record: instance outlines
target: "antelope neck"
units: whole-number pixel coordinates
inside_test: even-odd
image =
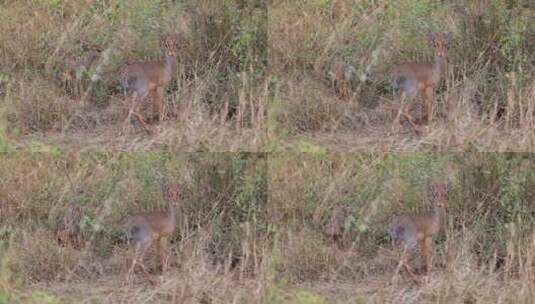
[[[433,69],[435,72],[436,73],[441,73],[446,59],[443,57],[435,55],[433,63]]]
[[[171,222],[175,222],[176,220],[176,208],[168,199],[167,203],[168,211],[168,218]]]
[[[434,209],[433,217],[434,221],[440,224],[441,223],[444,212],[444,209],[440,207],[435,206]]]
[[[176,72],[177,63],[176,62],[176,58],[167,54],[166,53],[165,60],[165,66],[166,72],[168,72],[170,76],[174,75]]]

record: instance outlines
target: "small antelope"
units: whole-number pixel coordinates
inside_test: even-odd
[[[127,276],[127,281],[133,272],[136,265],[139,265],[144,273],[148,275],[148,271],[143,263],[143,258],[149,247],[153,244],[157,246],[159,253],[162,271],[165,271],[168,263],[167,242],[167,238],[173,234],[177,225],[177,211],[176,209],[180,201],[181,186],[177,184],[170,184],[166,186],[162,186],[162,193],[167,205],[167,212],[152,212],[133,215],[129,216],[126,224],[128,240],[134,243],[135,247],[135,251],[133,261]]]
[[[91,67],[92,63],[96,60],[99,55],[99,51],[95,50],[90,50],[86,55],[80,58],[70,58],[66,59],[63,66],[64,70],[61,76],[61,79],[65,88],[71,88],[72,92],[75,96],[80,96],[82,92],[82,82],[84,74]]]
[[[143,101],[150,93],[153,106],[153,114],[156,121],[162,121],[165,109],[163,97],[163,90],[166,84],[170,82],[177,69],[176,55],[177,41],[178,35],[168,35],[162,41],[165,52],[165,59],[162,61],[148,61],[129,64],[123,67],[120,74],[121,82],[124,89],[128,92],[133,92],[132,100],[132,104],[127,117],[123,124],[123,133],[133,114],[148,133],[152,135],[152,131],[141,115],[135,110],[138,101]]]
[[[415,249],[418,244],[420,246],[422,255],[425,259],[425,269],[427,273],[430,269],[431,265],[430,257],[432,252],[432,238],[440,231],[445,211],[448,190],[446,184],[435,184],[430,187],[430,199],[434,204],[434,210],[430,212],[418,214],[397,216],[392,219],[390,227],[390,234],[393,241],[394,245],[402,247],[403,252],[398,265],[395,271],[393,278],[397,276],[403,265],[413,280],[417,281],[416,276],[408,263],[408,259],[410,255]]]
[[[395,125],[399,124],[401,114],[405,117],[415,131],[418,132],[418,127],[413,118],[408,112],[417,95],[423,95],[425,111],[422,115],[422,121],[427,124],[432,120],[434,91],[442,76],[446,60],[447,50],[447,42],[449,39],[449,35],[444,33],[437,33],[435,34],[429,34],[428,39],[434,50],[434,58],[433,62],[414,62],[402,64],[395,67],[392,72],[392,81],[391,83],[394,96],[399,89],[402,93],[402,100],[401,105],[394,123]],[[405,107],[404,103],[406,97],[409,101]]]
[[[330,69],[329,74],[331,80],[331,84],[335,91],[341,98],[345,100],[351,97],[352,93],[353,85],[357,78],[357,72],[355,68],[351,65],[346,63],[340,58],[336,58],[332,64]]]

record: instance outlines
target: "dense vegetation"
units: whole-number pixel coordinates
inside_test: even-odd
[[[235,295],[226,292],[229,285],[237,284],[229,279],[237,273],[246,278],[253,275],[262,246],[256,247],[254,241],[266,227],[264,211],[267,192],[266,173],[266,158],[264,154],[204,154],[200,153],[179,155],[161,153],[131,154],[79,154],[65,155],[16,153],[3,156],[0,160],[0,243],[0,303],[27,301],[41,303],[43,293],[38,290],[46,289],[50,299],[61,298],[67,303],[88,296],[94,301],[101,302],[106,293],[112,294],[113,301],[139,301],[150,295],[141,293],[146,287],[132,286],[124,291],[123,286],[129,254],[122,223],[128,214],[165,208],[159,187],[165,182],[177,182],[183,185],[178,231],[171,241],[171,263],[173,271],[166,274],[170,289],[183,295],[175,294],[180,303],[193,303],[200,297],[220,297],[221,304]],[[80,211],[75,223],[83,240],[81,248],[57,240],[58,222],[73,205]],[[106,286],[106,290],[93,296],[87,293],[91,287],[99,289]],[[147,264],[155,269],[155,252],[146,258]],[[81,294],[68,291],[80,288]]]
[[[530,0],[437,1],[433,0],[177,0],[0,0],[0,271],[0,303],[293,303],[297,304],[358,303],[530,303],[535,296],[535,48],[535,10]],[[136,122],[126,134],[118,135],[130,104],[119,82],[120,69],[127,63],[164,58],[161,40],[167,33],[179,38],[177,76],[166,86],[167,118],[148,136]],[[396,131],[391,126],[399,104],[391,89],[391,70],[397,63],[429,60],[433,57],[427,38],[433,31],[451,34],[446,70],[436,91],[433,122],[414,135],[405,123]],[[149,280],[138,271],[130,281],[125,279],[133,251],[126,238],[125,220],[129,214],[166,209],[161,187],[169,182],[182,185],[177,227],[170,241],[170,268],[161,272],[154,247],[145,256]],[[433,210],[429,189],[438,182],[448,189],[445,217],[440,231],[433,239],[432,270],[425,276],[419,251],[410,258],[419,279],[414,283],[404,271],[396,282],[391,277],[400,257],[387,230],[394,215]],[[341,90],[332,79],[340,70],[349,90]],[[97,56],[85,69],[73,69],[73,64],[92,57]],[[147,116],[152,110],[147,101],[140,111]],[[421,106],[413,107],[412,114],[418,118]]]
[[[69,302],[82,298],[98,301],[110,296],[113,301],[165,301],[174,299],[182,303],[213,302],[321,303],[330,302],[461,302],[528,301],[533,295],[535,204],[535,159],[529,154],[442,153],[380,154],[236,154],[232,153],[174,154],[156,153],[134,154],[17,154],[6,155],[0,159],[0,221],[1,258],[0,299],[7,301],[39,301],[42,297]],[[159,277],[154,251],[147,256],[146,262],[160,283],[151,286],[140,274],[133,285],[125,284],[126,260],[130,253],[121,224],[125,216],[134,212],[164,209],[159,187],[164,180],[184,184],[179,225],[171,243],[171,269]],[[434,240],[433,270],[416,286],[403,272],[399,284],[389,284],[398,255],[391,245],[387,230],[392,215],[430,210],[432,202],[426,194],[429,184],[442,181],[450,185],[443,229]],[[83,241],[81,247],[57,241],[56,233],[58,220],[73,204],[81,210],[77,221]],[[325,231],[337,207],[345,211],[334,230],[347,237],[335,239]],[[416,253],[412,262],[421,265]]]
[[[271,79],[273,102],[269,113],[271,148],[295,146],[300,152],[312,144],[338,151],[363,150],[416,150],[422,147],[463,151],[474,148],[487,151],[534,151],[535,104],[534,80],[535,46],[531,43],[535,38],[535,11],[530,1],[487,0],[477,1],[440,1],[428,0],[370,1],[313,1],[273,1],[268,11],[269,68],[273,75]],[[446,71],[440,85],[435,91],[435,108],[434,121],[418,136],[413,136],[408,127],[403,132],[392,132],[392,122],[399,106],[399,98],[393,99],[391,87],[391,71],[396,64],[411,61],[432,61],[433,53],[428,44],[428,33],[445,32],[452,36],[448,47]],[[337,94],[330,75],[338,61],[346,66],[345,75],[351,83],[351,95],[344,98]],[[419,117],[419,101],[413,109],[413,115]]]
[[[25,0],[2,4],[0,30],[0,89],[2,101],[2,134],[14,149],[19,146],[42,151],[35,143],[42,143],[69,148],[96,150],[126,149],[133,150],[164,149],[229,151],[234,150],[259,151],[264,136],[266,99],[263,93],[265,67],[267,63],[267,9],[263,1],[164,1],[160,0],[108,1],[43,1]],[[177,52],[178,70],[176,77],[166,89],[166,101],[170,118],[154,138],[146,138],[141,131],[121,138],[116,138],[130,104],[119,83],[119,71],[125,64],[138,61],[162,59],[163,52],[160,42],[161,36],[174,33],[181,35]],[[73,62],[83,61],[92,51],[97,53],[96,59],[85,69],[72,68]],[[222,140],[231,136],[235,141]]]

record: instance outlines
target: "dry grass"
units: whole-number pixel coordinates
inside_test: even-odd
[[[28,0],[0,2],[0,153],[0,178],[0,303],[285,303],[294,304],[339,303],[531,303],[535,293],[535,161],[533,153],[478,153],[482,152],[535,152],[534,44],[533,9],[529,1],[490,0],[450,2],[425,0],[374,1],[354,0],[272,1],[251,0],[155,1]],[[162,58],[159,33],[183,32],[185,39],[178,49],[179,66],[176,76],[166,89],[167,118],[150,137],[135,123],[127,134],[118,136],[129,105],[118,82],[118,70],[128,62]],[[392,97],[389,74],[393,65],[406,61],[430,59],[431,53],[425,41],[427,31],[440,31],[453,34],[444,81],[437,89],[434,120],[417,136],[404,124],[399,132],[392,131],[392,121],[399,102]],[[414,284],[404,272],[396,283],[391,276],[399,257],[387,232],[390,219],[397,214],[425,211],[432,206],[426,195],[427,187],[437,181],[450,185],[444,227],[434,240],[433,270]],[[137,273],[132,281],[125,280],[132,251],[127,244],[121,222],[130,213],[163,209],[159,186],[166,179],[184,184],[177,231],[170,240],[170,269],[162,274],[153,249],[146,257],[150,278]],[[68,64],[96,49],[101,54],[85,72],[69,73]],[[350,89],[348,97],[333,88],[333,69]],[[418,271],[422,262],[417,253],[411,259]],[[151,107],[146,102],[141,111],[148,115]]]
[[[157,153],[127,154],[107,153],[69,154],[48,154],[14,153],[1,157],[1,200],[8,203],[0,205],[0,303],[110,302],[115,303],[175,302],[186,303],[205,303],[253,302],[261,297],[263,288],[260,274],[265,266],[266,236],[256,232],[266,226],[263,208],[266,197],[266,164],[264,154],[211,153],[173,154]],[[171,271],[163,274],[158,271],[156,253],[153,248],[146,257],[146,263],[151,271],[151,282],[141,274],[136,275],[132,283],[125,280],[132,252],[126,243],[121,224],[127,214],[164,208],[159,188],[163,179],[179,182],[184,186],[177,232],[171,239]],[[79,208],[81,215],[75,223],[83,241],[80,248],[57,239],[58,220],[72,203]]]
[[[247,276],[240,278],[241,270],[231,269],[230,263],[214,264],[207,251],[207,241],[212,237],[202,232],[194,235],[172,245],[171,270],[163,274],[155,273],[151,275],[152,283],[139,273],[130,283],[124,279],[128,268],[126,258],[132,253],[117,245],[110,256],[100,257],[91,249],[79,251],[57,246],[53,238],[34,234],[26,242],[22,242],[23,248],[12,247],[7,253],[9,263],[14,273],[24,273],[27,278],[23,290],[11,289],[11,299],[30,302],[40,300],[46,297],[66,303],[78,302],[89,303],[105,301],[111,303],[160,303],[164,302],[175,303],[228,303],[257,302],[261,296],[262,288],[260,281],[251,279]],[[147,265],[151,265],[150,259],[156,260],[156,252],[149,252]],[[26,254],[24,248],[31,248],[30,253]],[[53,274],[57,277],[42,277]],[[38,263],[31,264],[31,260]],[[32,257],[27,255],[36,254]]]
[[[346,153],[326,154],[274,153],[269,162],[269,188],[268,211],[278,232],[272,257],[272,266],[277,274],[268,294],[273,303],[527,303],[532,298],[535,241],[533,207],[535,176],[532,172],[533,158],[528,154],[511,155],[476,153],[430,153],[390,154]],[[392,275],[400,253],[392,249],[387,232],[390,218],[396,214],[421,211],[431,207],[425,196],[427,185],[437,180],[449,183],[452,189],[449,194],[445,227],[435,240],[432,272],[428,276],[421,275],[419,284],[414,284],[406,273],[402,273],[401,280],[392,284]],[[341,230],[351,235],[352,243],[348,246],[338,240],[333,240],[326,230],[331,214],[337,206],[343,206],[350,211],[339,224]],[[418,269],[423,263],[416,253],[412,261]]]
[[[74,1],[19,1],[3,8],[0,13],[4,21],[0,27],[0,50],[2,114],[2,142],[10,150],[25,149],[37,142],[70,150],[150,150],[160,149],[194,151],[260,151],[265,137],[265,114],[267,105],[266,82],[263,75],[266,62],[266,33],[267,17],[265,5],[257,1],[242,3],[238,1],[187,1],[179,3],[135,0],[122,3],[78,0]],[[158,40],[159,34],[179,32],[184,35],[177,52],[178,70],[175,79],[166,87],[166,104],[170,115],[167,122],[159,126],[156,137],[148,136],[137,127],[126,136],[117,136],[130,105],[119,84],[119,70],[125,63],[162,58],[162,52]],[[92,50],[99,50],[98,58],[84,71],[70,71],[68,63],[85,57]],[[149,102],[144,102],[143,113],[150,114]]]
[[[411,151],[427,148],[453,151],[534,151],[535,96],[533,44],[528,43],[535,34],[528,20],[534,16],[526,1],[511,3],[504,1],[460,1],[463,3],[438,3],[434,1],[340,1],[274,1],[269,8],[268,39],[273,102],[269,112],[269,144],[272,149],[300,149],[301,142],[305,142],[334,151],[396,150]],[[399,132],[391,130],[394,114],[399,106],[399,99],[393,99],[390,87],[390,72],[393,66],[401,62],[429,60],[431,56],[425,37],[428,31],[444,31],[452,34],[453,40],[449,48],[447,69],[441,85],[436,91],[434,121],[417,137],[406,124]],[[329,75],[333,65],[341,60],[355,70],[351,96],[347,99],[337,94]],[[420,106],[417,102],[413,114],[419,118]]]
[[[383,303],[466,303],[528,303],[533,296],[535,261],[534,208],[535,190],[534,160],[531,154],[469,153],[369,153],[309,154],[273,153],[269,155],[244,153],[139,153],[35,154],[13,153],[0,157],[0,200],[8,203],[0,205],[0,300],[4,302],[56,303],[63,302],[162,303]],[[444,229],[435,239],[432,272],[415,285],[403,272],[398,282],[390,283],[399,252],[392,249],[387,231],[389,219],[395,214],[425,210],[430,206],[426,193],[427,186],[434,181],[448,182],[450,186]],[[120,223],[129,213],[163,208],[158,183],[163,177],[185,184],[177,232],[171,241],[170,271],[163,274],[157,269],[156,252],[150,251],[145,261],[152,273],[149,280],[139,272],[130,283],[125,280],[131,251],[125,242]],[[79,207],[81,216],[76,221],[83,240],[81,248],[56,240],[57,220],[72,203]],[[337,205],[347,210],[333,231],[349,236],[348,242],[334,238],[326,228]],[[418,269],[422,262],[417,253],[412,261]]]

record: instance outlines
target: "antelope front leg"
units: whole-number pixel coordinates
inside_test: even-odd
[[[137,119],[142,125],[146,132],[150,135],[154,134],[154,132],[150,126],[145,122],[141,114],[140,114],[136,112],[132,111],[131,115],[135,115],[133,116],[137,118]]]
[[[416,275],[410,266],[408,262],[409,255],[410,251],[409,252],[406,248],[402,257],[403,266],[404,266],[412,280],[416,283],[418,283],[418,280]]]
[[[131,282],[131,278],[135,273],[135,267],[136,265],[140,267],[142,272],[151,284],[155,284],[151,277],[150,274],[147,269],[143,262],[143,259],[146,253],[146,252],[150,246],[150,244],[146,244],[144,245],[140,244],[136,244],[133,261],[129,270],[126,277],[126,283],[127,283]]]
[[[411,126],[413,130],[416,134],[419,134],[420,132],[419,126],[414,122],[414,118],[409,114],[405,112],[402,113],[402,114],[407,121],[408,121]]]
[[[394,283],[399,275],[399,273],[401,269],[401,267],[404,267],[413,281],[418,282],[418,280],[415,274],[412,269],[409,265],[408,263],[408,259],[410,251],[406,248],[404,248],[403,252],[398,265],[396,268],[395,272],[391,280],[392,283]]]
[[[158,87],[152,91],[153,113],[153,121],[155,122],[159,122],[163,120],[164,118],[165,111],[164,94],[163,87]]]
[[[169,257],[167,250],[167,238],[161,238],[159,241],[158,246],[160,257],[160,261],[162,269],[162,273],[166,271],[167,270]]]
[[[408,265],[407,261],[404,261],[404,265],[412,280],[416,283],[418,283],[418,279],[416,275],[413,271],[411,267]]]
[[[432,238],[429,237],[424,240],[423,245],[422,251],[425,259],[425,264],[426,270],[425,268],[426,273],[429,273],[431,270],[431,262],[432,242]]]
[[[432,119],[433,109],[434,91],[432,87],[427,87],[424,93],[424,104],[425,110],[424,114],[422,118],[422,122],[429,124],[430,123]]]

